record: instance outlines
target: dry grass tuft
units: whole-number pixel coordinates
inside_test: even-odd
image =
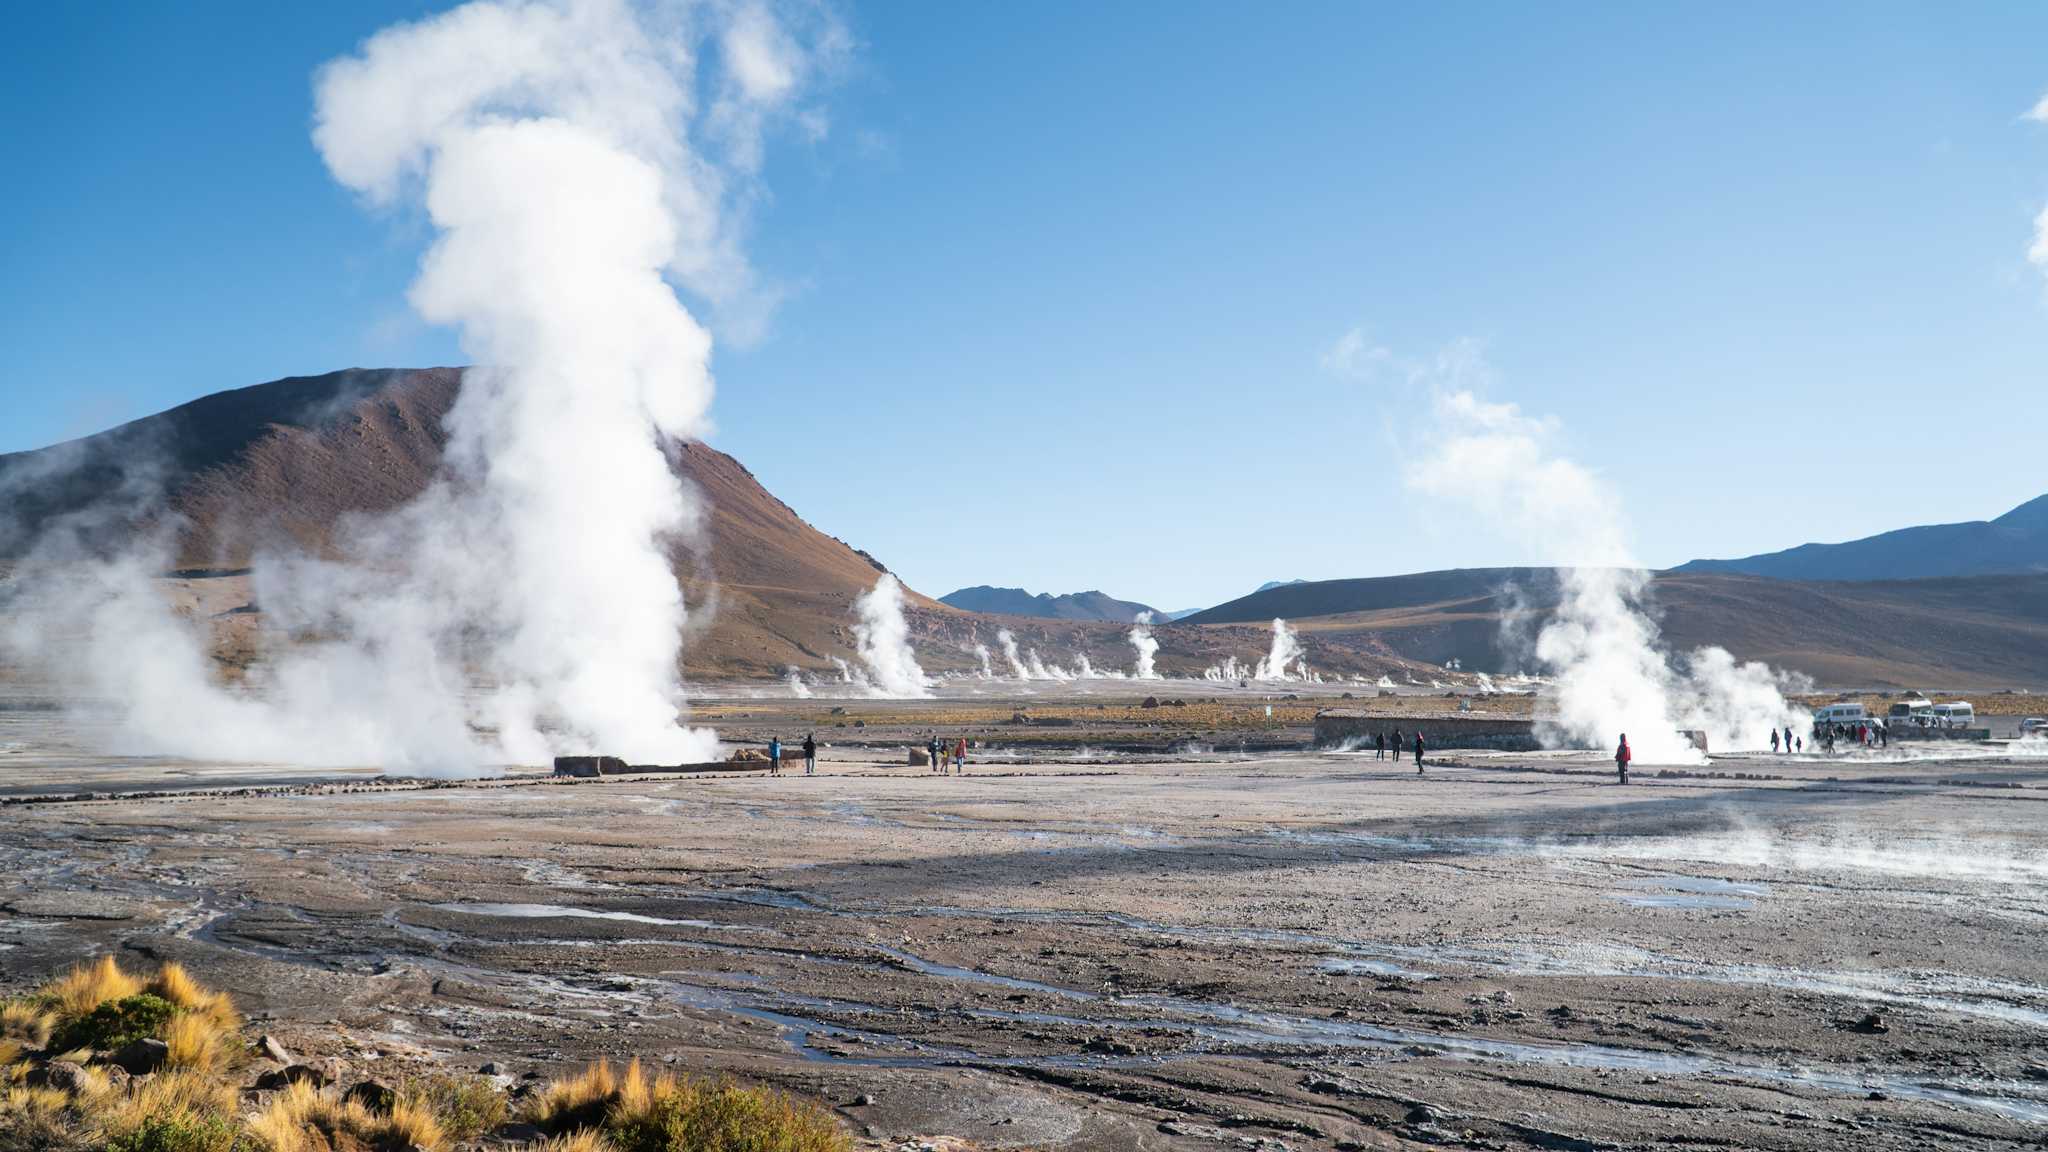
[[[103,1132],[103,1145],[110,1152],[234,1152],[241,1139],[237,1118],[239,1095],[235,1086],[195,1070],[168,1070],[139,1083],[124,1097],[111,1092],[90,1110]]]
[[[165,964],[143,989],[161,997],[184,1012],[202,1016],[213,1022],[219,1030],[230,1031],[239,1027],[241,1022],[230,997],[223,993],[207,989],[194,980],[183,966],[175,962]]]
[[[398,1099],[428,1108],[450,1141],[468,1142],[498,1128],[505,1120],[508,1109],[506,1096],[488,1079],[480,1076],[435,1074],[408,1078],[399,1085]]]
[[[193,1013],[182,1013],[171,1018],[164,1027],[162,1038],[168,1047],[165,1063],[167,1067],[207,1072],[220,1071],[227,1063],[231,1037],[212,1017]]]
[[[122,970],[110,954],[92,963],[75,967],[61,977],[40,989],[38,995],[60,1017],[79,1017],[91,1012],[101,1004],[134,996],[143,989],[140,981]]]
[[[556,1138],[598,1133],[614,1152],[845,1152],[850,1146],[843,1130],[827,1113],[782,1094],[725,1081],[702,1083],[665,1073],[651,1077],[636,1059],[620,1073],[603,1060],[576,1074],[551,1082],[529,1109],[529,1119]]]
[[[394,1102],[390,1115],[382,1120],[386,1144],[397,1149],[417,1149],[426,1152],[444,1147],[448,1141],[431,1107],[422,1102],[401,1099]]]
[[[609,1061],[602,1059],[574,1075],[550,1081],[544,1090],[534,1096],[527,1108],[527,1119],[548,1133],[559,1135],[576,1128],[596,1126],[600,1122],[618,1092],[618,1078]]]
[[[246,1123],[247,1134],[270,1152],[328,1152],[333,1149],[357,1148],[391,1152],[438,1152],[447,1147],[447,1139],[430,1109],[418,1102],[400,1101],[390,1114],[377,1114],[357,1101],[344,1101],[303,1081],[294,1083],[274,1097],[267,1108]]]
[[[0,1004],[0,1039],[18,1042],[21,1047],[39,1049],[48,1044],[56,1022],[52,1014],[32,1002],[15,1000]]]
[[[519,1152],[617,1152],[597,1129],[585,1128],[565,1135],[557,1136],[524,1146]]]

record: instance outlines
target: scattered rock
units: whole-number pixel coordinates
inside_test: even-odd
[[[500,1066],[495,1062],[486,1062],[478,1068],[478,1074],[485,1076],[494,1077],[504,1074]]]
[[[876,1104],[876,1099],[872,1094],[862,1093],[852,1102],[855,1107],[870,1107]]]
[[[258,1039],[257,1047],[262,1056],[281,1066],[291,1066],[296,1062],[292,1056],[275,1037],[265,1034]]]
[[[1155,709],[1161,706],[1156,696],[1147,696],[1142,701],[1140,707],[1144,709]]]
[[[77,1090],[90,1080],[90,1075],[82,1065],[71,1061],[57,1060],[30,1072],[25,1080],[29,1087],[43,1087],[72,1092]]]
[[[1848,1030],[1863,1034],[1884,1034],[1889,1032],[1889,1026],[1880,1014],[1873,1012],[1867,1014],[1852,1024],[1848,1025]]]
[[[389,1112],[396,1100],[396,1090],[390,1086],[376,1080],[364,1080],[350,1087],[344,1095],[344,1100],[357,1102],[373,1111],[382,1113]]]
[[[111,1062],[133,1076],[155,1073],[167,1061],[169,1049],[164,1041],[153,1038],[140,1038],[126,1045],[111,1056]]]
[[[1411,1107],[1407,1112],[1404,1118],[1406,1123],[1413,1125],[1427,1125],[1434,1124],[1442,1119],[1442,1114],[1431,1106],[1424,1103],[1418,1103]]]
[[[278,1090],[300,1082],[310,1083],[315,1087],[325,1087],[332,1083],[334,1078],[325,1070],[317,1066],[305,1064],[294,1064],[284,1068],[267,1072],[256,1081],[254,1087],[260,1090]]]

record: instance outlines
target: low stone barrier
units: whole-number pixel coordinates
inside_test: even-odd
[[[1314,745],[1320,748],[1335,748],[1347,742],[1370,749],[1375,734],[1400,730],[1404,751],[1412,750],[1414,735],[1421,733],[1427,751],[1454,749],[1486,749],[1504,751],[1535,751],[1541,747],[1534,733],[1534,721],[1518,717],[1459,714],[1455,715],[1419,715],[1375,714],[1369,711],[1341,709],[1322,712],[1314,720]]]

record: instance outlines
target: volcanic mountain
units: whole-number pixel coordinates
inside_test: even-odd
[[[90,437],[45,449],[0,456],[0,496],[11,514],[0,517],[0,562],[20,559],[52,525],[77,528],[89,547],[111,549],[159,525],[172,533],[167,567],[180,603],[221,611],[227,648],[245,647],[260,613],[249,610],[246,571],[258,550],[282,545],[330,555],[343,518],[390,509],[422,493],[437,470],[447,438],[442,424],[461,386],[460,368],[351,370],[225,391]],[[701,493],[711,510],[702,540],[674,548],[673,561],[701,631],[687,645],[687,668],[694,676],[771,676],[792,665],[817,669],[850,652],[851,602],[885,570],[874,558],[818,531],[765,489],[732,457],[695,442],[670,446],[674,473]],[[911,592],[907,601],[927,614],[951,611]]]
[[[332,556],[345,546],[348,518],[391,509],[423,493],[437,472],[447,438],[443,422],[461,386],[461,369],[357,370],[283,380],[213,395],[94,436],[36,451],[0,456],[0,569],[55,539],[96,551],[134,550],[138,540],[162,538],[162,584],[178,609],[209,619],[224,663],[245,666],[272,640],[247,570],[260,551],[285,548]],[[1727,572],[1660,573],[1650,591],[1666,637],[1677,649],[1710,643],[1839,685],[1994,686],[2048,684],[2048,573],[2024,573],[1894,581],[1788,581]],[[671,469],[708,507],[702,532],[670,557],[692,610],[684,672],[698,680],[779,676],[790,667],[829,673],[834,659],[853,659],[852,603],[884,570],[878,561],[817,529],[764,489],[740,462],[701,443],[670,445]],[[1265,651],[1275,616],[1293,621],[1312,667],[1329,674],[1428,682],[1431,668],[1456,658],[1468,670],[1513,671],[1527,662],[1501,624],[1540,615],[1555,598],[1556,572],[1543,569],[1484,569],[1372,579],[1286,583],[1154,628],[1162,671],[1187,676],[1230,657],[1249,663]],[[963,611],[910,592],[905,596],[913,644],[928,671],[979,669],[984,648],[1002,674],[1001,632],[1048,664],[1129,669],[1133,656],[1126,622]],[[1993,524],[2009,527],[2039,500]]]

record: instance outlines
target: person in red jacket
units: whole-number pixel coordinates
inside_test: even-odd
[[[1615,754],[1615,760],[1620,784],[1624,785],[1628,784],[1628,766],[1632,759],[1632,752],[1628,744],[1625,733],[1622,733]]]

